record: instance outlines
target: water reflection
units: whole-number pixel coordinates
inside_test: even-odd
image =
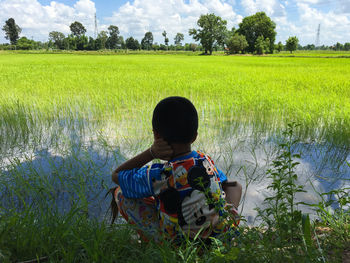
[[[112,170],[121,162],[125,160],[118,147],[109,147],[104,141],[96,140],[90,140],[71,132],[69,139],[70,147],[61,152],[45,147],[12,159],[10,164],[0,166],[0,206],[7,210],[11,208],[22,209],[29,206],[47,211],[56,211],[60,213],[65,213],[77,205],[91,217],[102,219],[106,215],[111,197],[105,198],[106,191],[114,186],[110,177]],[[253,223],[256,215],[255,207],[262,207],[264,198],[269,194],[267,187],[270,182],[265,176],[266,170],[277,152],[277,142],[273,140],[262,140],[257,144],[251,144],[248,139],[241,141],[226,141],[216,149],[218,154],[213,154],[213,159],[218,161],[218,165],[231,179],[240,181],[243,185],[248,187],[241,205],[243,215],[247,218],[249,223]],[[304,185],[306,192],[297,196],[297,200],[312,203],[318,202],[318,195],[315,191],[323,192],[342,187],[350,180],[350,168],[345,164],[349,157],[348,149],[336,149],[328,145],[306,144],[299,143],[294,150],[302,153],[302,158],[297,169],[300,184]],[[307,207],[299,207],[305,212],[313,212]]]

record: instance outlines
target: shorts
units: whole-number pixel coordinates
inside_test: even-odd
[[[127,222],[136,226],[140,235],[142,239],[146,241],[150,238],[154,239],[159,240],[160,235],[159,214],[156,208],[156,203],[155,198],[151,197],[140,199],[125,198],[122,192],[120,187],[117,187],[114,193],[114,197],[118,207],[120,213]]]
[[[127,222],[131,224],[136,226],[139,234],[144,241],[148,241],[150,238],[154,240],[159,241],[162,232],[160,226],[159,219],[160,221],[159,213],[156,207],[156,201],[154,197],[149,197],[141,199],[125,198],[122,192],[120,187],[116,187],[114,194],[114,198],[117,204],[119,212]],[[226,204],[225,209],[231,216],[231,224],[227,224],[228,220],[224,220],[219,224],[213,228],[210,237],[217,237],[221,235],[225,232],[233,232],[237,233],[236,229],[239,223],[239,217],[237,209],[232,205]]]

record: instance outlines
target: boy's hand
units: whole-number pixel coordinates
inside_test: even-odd
[[[168,161],[171,160],[173,154],[173,150],[171,146],[162,138],[155,138],[154,142],[151,147],[150,150],[150,151],[154,158],[158,158],[159,159]]]

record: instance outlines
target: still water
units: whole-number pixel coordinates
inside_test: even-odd
[[[24,150],[14,149],[0,158],[0,205],[6,209],[12,208],[21,209],[29,205],[63,214],[73,208],[80,208],[90,216],[102,220],[108,218],[108,207],[111,199],[106,194],[110,188],[115,186],[111,181],[111,172],[122,162],[133,155],[137,150],[130,151],[128,145],[116,144],[109,144],[100,137],[91,137],[87,138],[72,131],[63,143],[65,147],[57,147],[53,148],[48,144],[37,145],[33,148],[28,147]],[[243,186],[244,191],[240,207],[240,211],[249,224],[257,224],[255,207],[264,207],[263,201],[270,193],[267,187],[271,181],[267,178],[266,173],[278,151],[279,138],[270,136],[259,139],[246,137],[238,139],[222,138],[214,142],[203,141],[193,145],[211,156],[219,168],[226,173],[229,179],[239,181]],[[350,160],[349,149],[332,146],[325,144],[307,143],[297,143],[293,149],[294,152],[300,152],[302,157],[296,171],[299,177],[297,182],[303,185],[306,192],[296,196],[297,201],[301,201],[312,204],[317,203],[320,199],[319,193],[327,192],[331,190],[350,186],[350,168],[347,164]],[[300,205],[299,208],[304,212],[312,214],[312,210],[308,206]]]

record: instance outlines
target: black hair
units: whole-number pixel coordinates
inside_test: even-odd
[[[198,124],[198,116],[197,111],[192,102],[185,98],[181,97],[173,96],[175,97],[169,97],[162,100],[157,104],[153,112],[152,124],[154,131],[160,134],[161,137],[169,143],[191,143],[195,138],[197,134]]]

